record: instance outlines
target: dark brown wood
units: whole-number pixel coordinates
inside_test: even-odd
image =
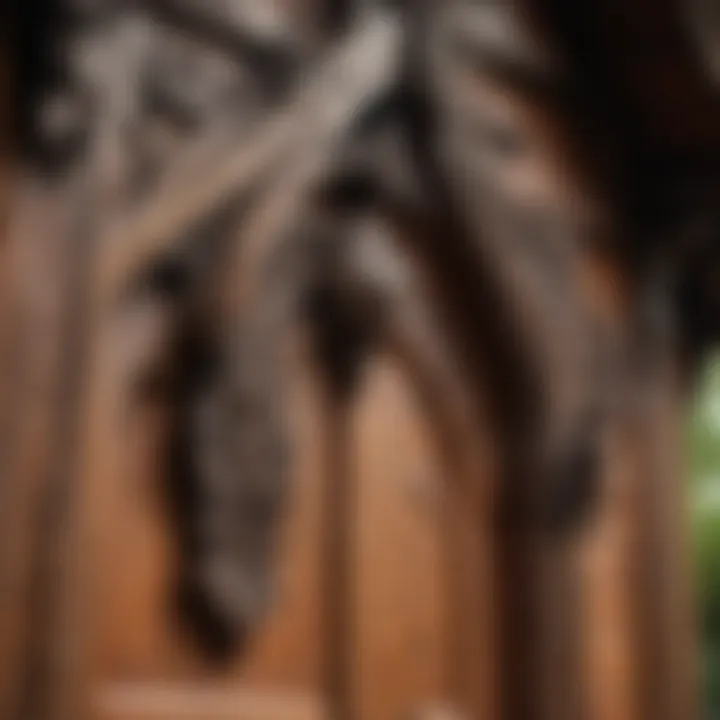
[[[296,488],[280,562],[290,595],[242,658],[214,667],[171,609],[170,590],[182,564],[171,516],[158,487],[169,472],[161,454],[171,420],[165,411],[138,407],[132,386],[135,339],[117,291],[158,255],[172,255],[201,220],[247,196],[253,199],[240,223],[231,218],[210,318],[229,338],[246,318],[264,327],[279,290],[267,284],[268,268],[296,242],[297,220],[313,212],[317,186],[336,168],[357,113],[376,103],[400,77],[402,18],[382,10],[341,40],[294,101],[247,136],[228,130],[189,142],[149,200],[118,218],[123,145],[112,122],[109,152],[94,146],[85,176],[62,187],[19,179],[0,286],[0,475],[0,715],[15,720],[169,717],[229,713],[238,718],[276,717],[351,720],[457,715],[482,720],[680,720],[697,717],[679,469],[674,456],[681,410],[673,367],[679,350],[671,338],[619,386],[628,412],[605,425],[616,445],[602,449],[607,484],[589,538],[556,535],[542,520],[541,502],[558,491],[533,440],[556,439],[564,450],[602,384],[584,363],[597,316],[608,313],[612,348],[632,354],[641,330],[633,323],[644,279],[629,271],[623,251],[610,256],[611,278],[623,297],[611,310],[596,308],[591,274],[603,263],[594,253],[606,233],[620,239],[645,226],[619,202],[593,158],[614,145],[581,123],[578,108],[563,97],[568,67],[507,29],[502,8],[496,34],[463,28],[473,62],[445,88],[450,120],[468,121],[445,138],[458,143],[458,172],[492,168],[466,198],[473,221],[466,227],[446,201],[441,182],[424,186],[426,207],[383,208],[385,264],[407,251],[409,283],[369,288],[386,294],[382,355],[351,405],[338,404],[322,381],[302,377]],[[643,1],[601,10],[597,30],[622,41],[615,77],[615,119],[631,116],[657,157],[716,148],[715,100],[697,78],[669,22],[667,2],[656,20]],[[556,213],[539,243],[508,221],[541,207]],[[526,422],[537,377],[548,382],[541,425]],[[416,508],[417,491],[398,490],[406,475],[428,472],[432,490]],[[672,75],[668,91],[646,80],[651,61]],[[672,69],[654,53],[666,41],[680,62]],[[630,63],[634,31],[651,54]],[[681,118],[674,109],[685,85],[692,112]],[[410,172],[438,173],[426,156]],[[284,339],[295,319],[284,318],[274,329]],[[82,213],[86,205],[102,210],[101,222]],[[581,556],[575,551],[584,538],[590,550]],[[542,78],[527,73],[540,61]],[[203,30],[217,39],[217,24]]]
[[[699,660],[692,639],[695,629],[692,619],[692,597],[687,525],[688,521],[685,495],[680,482],[680,443],[683,406],[679,388],[676,362],[668,351],[661,348],[651,360],[647,374],[637,380],[639,405],[632,434],[634,438],[634,532],[633,539],[635,636],[638,652],[639,712],[641,718],[696,718],[701,716],[697,698]]]
[[[356,657],[358,622],[356,603],[357,529],[356,510],[358,506],[355,466],[352,455],[352,427],[350,406],[344,400],[331,396],[325,399],[326,434],[325,438],[326,456],[325,466],[327,474],[323,516],[324,592],[324,626],[325,650],[324,655],[325,695],[328,703],[330,718],[334,720],[354,720],[360,716],[356,683],[357,676]]]

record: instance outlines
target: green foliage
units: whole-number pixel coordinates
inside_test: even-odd
[[[696,591],[702,632],[702,645],[707,717],[712,719],[720,718],[720,355],[709,362],[698,392],[691,416],[689,430],[689,457],[692,483],[691,490],[694,556],[697,587]]]

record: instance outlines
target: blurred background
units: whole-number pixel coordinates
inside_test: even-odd
[[[691,471],[690,510],[692,517],[694,564],[702,656],[704,701],[708,718],[720,718],[720,358],[716,355],[706,362],[693,406],[689,423],[689,456]]]

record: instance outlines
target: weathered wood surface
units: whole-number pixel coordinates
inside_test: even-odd
[[[490,720],[682,720],[696,715],[679,478],[673,456],[680,410],[675,391],[676,337],[660,333],[659,345],[645,345],[648,328],[637,317],[646,278],[628,265],[629,248],[655,246],[645,201],[676,196],[650,183],[646,198],[632,195],[655,170],[679,169],[678,178],[701,178],[718,145],[717,105],[671,22],[677,9],[664,2],[655,15],[640,2],[602,9],[597,3],[552,19],[558,31],[575,11],[587,45],[562,45],[560,54],[528,43],[508,6],[478,14],[438,15],[465,32],[465,60],[448,72],[457,55],[438,55],[445,170],[468,196],[446,214],[388,203],[380,208],[395,253],[409,251],[412,281],[385,304],[385,356],[370,368],[346,421],[354,433],[344,447],[323,445],[337,430],[324,414],[317,366],[293,358],[294,492],[281,546],[282,591],[276,613],[245,656],[219,670],[172,610],[172,586],[182,561],[162,488],[168,473],[162,449],[168,430],[167,410],[138,406],[129,374],[149,333],[169,328],[164,308],[150,304],[138,330],[115,293],[135,271],[182,248],[191,227],[249,192],[258,192],[238,227],[246,242],[231,247],[221,281],[220,328],[264,304],[262,273],[344,149],[359,101],[369,107],[398,79],[403,25],[395,11],[378,10],[330,49],[296,97],[250,131],[229,125],[171,148],[183,148],[148,201],[124,211],[120,133],[114,117],[103,119],[116,142],[83,172],[54,187],[18,173],[0,291],[1,399],[0,714],[10,718],[325,717],[342,707],[347,718],[393,718],[458,712]],[[528,514],[545,496],[575,502],[542,463],[562,456],[598,396],[615,412],[593,440],[604,463],[599,504],[580,537],[557,537]],[[326,552],[327,488],[322,487],[329,451],[337,451],[351,474],[351,500],[334,521],[337,554]],[[525,416],[533,372],[542,379],[540,424]],[[643,49],[671,48],[677,65],[652,53],[633,65],[631,35]],[[662,88],[647,79],[650,61],[666,69],[672,82]],[[180,27],[192,25],[192,7],[181,2],[170,15]],[[423,188],[432,205],[448,191],[440,181]],[[609,378],[607,387],[591,368],[596,348]],[[607,66],[608,37],[619,41],[617,57]],[[219,24],[208,21],[201,34],[218,38]],[[413,171],[439,171],[427,156]],[[273,31],[259,52],[276,52]],[[675,113],[685,92],[692,112]],[[220,32],[223,48],[238,39]],[[567,65],[567,51],[585,62]],[[712,173],[702,192],[713,195]]]

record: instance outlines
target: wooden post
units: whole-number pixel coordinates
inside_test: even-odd
[[[322,628],[324,641],[324,677],[326,698],[331,720],[357,720],[360,716],[355,692],[356,656],[355,634],[357,625],[355,613],[355,581],[357,569],[355,519],[358,506],[354,477],[352,453],[351,408],[348,401],[329,391],[325,399],[325,482],[323,511],[321,515],[323,526],[323,567],[325,618]]]
[[[634,502],[632,509],[634,530],[632,547],[634,604],[634,638],[637,660],[638,720],[681,720],[700,717],[697,702],[697,649],[692,618],[690,566],[687,543],[688,509],[684,497],[680,460],[681,424],[683,417],[682,397],[679,391],[676,358],[672,347],[659,347],[654,357],[642,365],[646,370],[643,377],[636,377],[637,393],[634,421],[629,431],[633,440]]]

